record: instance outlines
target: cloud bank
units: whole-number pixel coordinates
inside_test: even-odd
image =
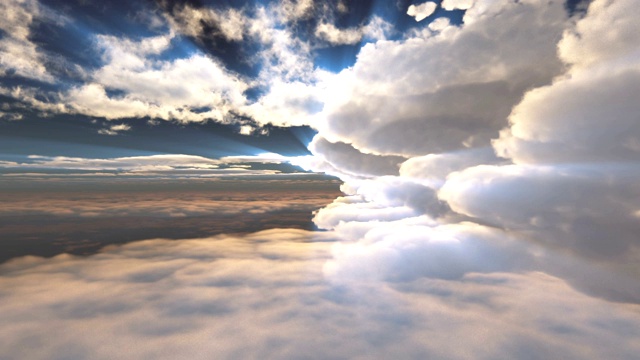
[[[419,277],[398,277],[386,280],[353,273],[348,277],[334,277],[325,262],[333,260],[334,234],[293,230],[275,229],[241,237],[221,236],[210,238],[174,241],[157,239],[107,248],[90,258],[62,255],[49,259],[26,257],[0,266],[0,310],[5,314],[0,325],[0,344],[6,359],[94,358],[101,359],[117,357],[122,359],[191,357],[196,359],[216,357],[225,358],[446,358],[450,359],[533,358],[634,358],[639,348],[635,340],[640,333],[637,305],[613,304],[578,293],[560,279],[537,272],[469,274],[445,281],[440,274],[427,272]]]
[[[347,195],[316,213],[316,223],[346,239],[331,263],[332,272],[346,276],[353,272],[375,274],[385,279],[424,276],[457,278],[471,272],[535,270],[558,276],[591,295],[626,302],[640,301],[640,273],[635,265],[639,261],[640,157],[637,94],[640,78],[638,25],[628,13],[633,1],[592,1],[586,13],[569,16],[563,2],[476,2],[465,13],[462,27],[445,26],[436,31],[415,32],[400,40],[364,45],[354,66],[335,75],[335,96],[327,99],[317,127],[319,131],[310,148],[319,161],[309,167],[328,170],[346,183],[341,188]],[[590,268],[594,275],[585,279],[584,268]],[[614,18],[621,27],[607,27]]]

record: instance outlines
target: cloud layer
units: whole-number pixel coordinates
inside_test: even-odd
[[[537,272],[512,273],[468,274],[453,280],[442,280],[438,274],[425,273],[422,277],[384,280],[352,273],[349,277],[334,277],[324,263],[333,258],[335,234],[275,229],[240,237],[220,236],[211,238],[175,241],[151,240],[106,249],[97,255],[81,258],[63,255],[50,259],[27,257],[0,266],[0,309],[5,316],[0,324],[0,344],[6,359],[94,358],[101,359],[117,357],[122,359],[191,357],[196,359],[216,357],[225,358],[446,358],[450,359],[533,358],[633,358],[639,349],[635,340],[640,333],[637,306],[613,304],[576,292],[560,279]]]

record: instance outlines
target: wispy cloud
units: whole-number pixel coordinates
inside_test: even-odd
[[[48,176],[51,170],[66,170],[67,172],[58,175],[77,175],[79,171],[83,174],[89,172],[110,173],[129,176],[139,175],[143,176],[160,175],[211,176],[274,175],[282,172],[277,165],[286,164],[297,164],[304,158],[288,157],[272,153],[265,153],[260,155],[248,156],[231,156],[215,159],[192,155],[172,154],[165,154],[101,159],[59,156],[55,157],[35,155],[31,155],[21,161],[9,162],[0,162],[0,168],[19,170],[23,171],[4,174],[3,176],[25,176],[26,171],[36,175],[40,171]],[[269,164],[274,166],[268,168],[253,168],[252,164]],[[116,125],[116,129],[111,128],[107,131],[124,131]]]

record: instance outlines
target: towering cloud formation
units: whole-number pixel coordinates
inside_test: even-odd
[[[634,95],[640,90],[640,63],[637,56],[640,52],[640,26],[628,17],[628,9],[633,5],[631,1],[609,2],[595,1],[584,18],[577,22],[575,28],[567,30],[559,44],[559,54],[570,70],[550,85],[530,91],[510,114],[510,124],[493,143],[498,155],[512,159],[514,166],[470,168],[452,176],[440,192],[441,197],[459,212],[531,235],[533,240],[606,263],[637,277],[640,273],[631,265],[638,261],[640,221],[638,214],[640,194],[640,136],[640,107]],[[610,28],[604,24],[615,18],[621,27]],[[611,40],[603,43],[603,36]]]
[[[332,142],[345,142],[366,153],[412,156],[449,152],[490,146],[490,140],[498,136],[498,131],[507,125],[507,116],[527,90],[550,82],[553,77],[561,73],[563,65],[556,57],[556,39],[560,38],[567,25],[567,16],[561,1],[543,4],[536,1],[489,4],[481,1],[466,13],[463,27],[448,27],[435,36],[429,30],[402,41],[384,41],[362,47],[355,66],[341,72],[333,81],[338,87],[326,101],[321,121],[317,125],[321,136]]]
[[[559,274],[581,288],[612,299],[640,301],[640,273],[633,264],[640,260],[640,186],[640,108],[634,94],[640,93],[640,27],[630,14],[634,1],[594,1],[582,18],[569,19],[562,2],[531,2],[499,2],[477,1],[466,13],[462,27],[445,27],[437,34],[426,31],[400,41],[380,42],[363,47],[355,66],[336,75],[344,86],[339,95],[327,100],[313,150],[340,173],[347,184],[342,187],[349,195],[317,213],[316,222],[353,242],[334,249],[336,260],[330,264],[330,273],[373,272],[385,278],[420,276],[454,278],[469,272],[514,271],[514,262],[499,259],[518,259],[519,266]],[[361,158],[376,159],[382,165],[391,155],[409,158],[381,176],[363,168]],[[588,280],[558,264],[562,262],[592,262],[603,273]],[[619,26],[608,26],[614,20]]]

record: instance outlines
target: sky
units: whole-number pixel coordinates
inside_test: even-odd
[[[640,351],[640,95],[640,24],[634,15],[638,0],[457,0],[427,1],[393,0],[167,1],[5,0],[0,2],[0,311],[0,351],[2,359],[237,359],[635,359]]]

